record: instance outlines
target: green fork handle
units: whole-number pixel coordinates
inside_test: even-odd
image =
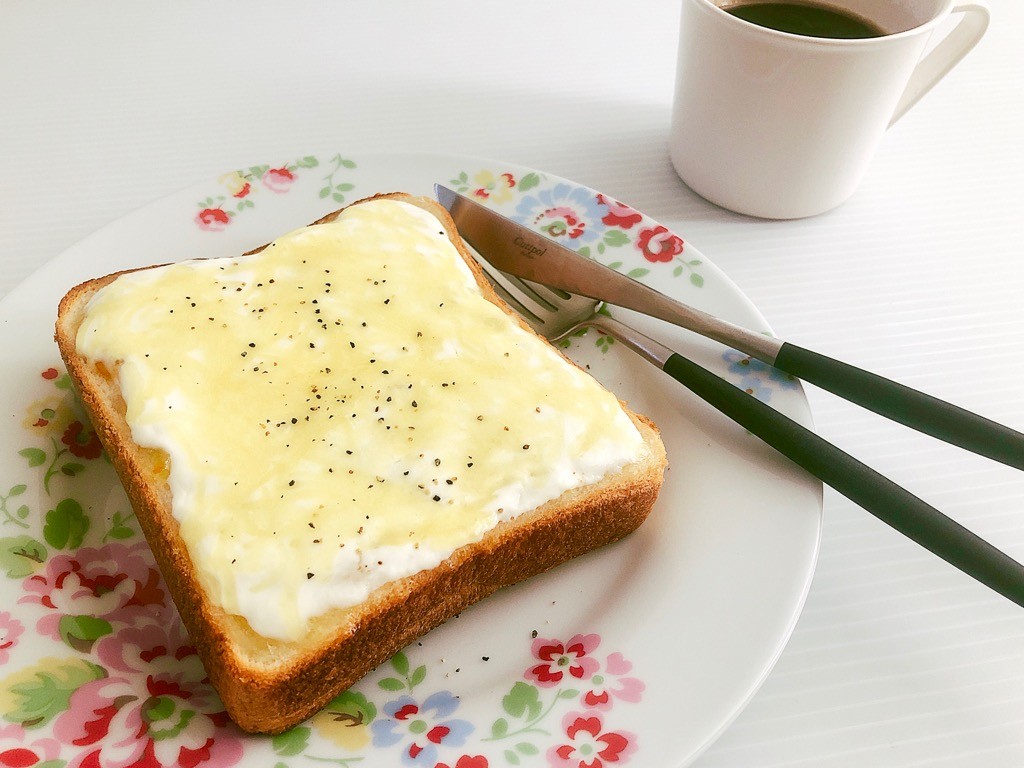
[[[713,373],[644,335],[610,318],[602,317],[589,324],[614,337],[662,369],[701,398],[801,467],[881,520],[957,568],[1019,605],[1024,606],[1024,566],[1006,554],[927,503],[802,425]]]

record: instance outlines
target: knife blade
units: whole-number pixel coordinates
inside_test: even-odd
[[[754,332],[677,301],[644,284],[584,256],[527,227],[440,184],[435,184],[435,196],[451,215],[462,238],[493,266],[511,275],[632,310],[672,323],[724,344],[892,420],[949,443],[1019,469],[1024,469],[1024,434],[959,407],[867,371],[779,339]]]
[[[676,301],[650,287],[599,263],[472,200],[439,184],[435,184],[435,193],[439,201],[450,213],[462,238],[493,266],[511,275],[636,311],[669,322],[725,344],[770,365],[774,363],[783,342],[720,319],[710,314]]]

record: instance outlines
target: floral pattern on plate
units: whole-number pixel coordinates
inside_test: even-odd
[[[508,170],[487,168],[460,172],[447,182],[456,190],[588,257],[592,257],[611,268],[621,271],[639,255],[643,262],[624,271],[627,276],[637,280],[663,278],[665,269],[672,278],[685,277],[693,289],[704,287],[703,259],[689,257],[684,239],[628,205],[586,187],[533,171],[519,173]],[[326,170],[317,196],[343,205],[355,185],[337,179],[358,166],[338,153],[324,163],[312,154],[278,167],[260,165],[222,175],[218,181],[237,202],[233,210],[224,193],[211,195],[199,203],[201,210],[194,220],[201,229],[214,232],[223,230],[236,214],[253,206],[252,196],[258,184],[279,194],[289,192],[299,175],[315,169]],[[731,359],[739,353],[730,350],[723,356],[734,384],[760,399],[768,402],[774,386],[796,387],[795,379],[779,375],[775,370],[747,357],[748,368],[738,368]],[[615,344],[613,337],[582,331],[558,344],[567,349],[575,339],[590,335],[599,351],[606,352]]]
[[[314,169],[328,172],[320,177],[319,198],[331,198],[335,203],[345,204],[347,195],[355,186],[344,180],[344,172],[356,167],[355,162],[338,154],[323,163],[314,155],[307,155],[279,165],[257,165],[223,174],[218,180],[222,188],[197,203],[200,210],[194,217],[195,224],[201,229],[214,232],[224,230],[236,216],[256,207],[255,197],[261,189],[276,194],[285,194],[291,191],[296,182]]]
[[[230,722],[182,625],[107,458],[83,414],[66,373],[50,366],[38,376],[38,398],[24,407],[25,446],[19,450],[25,478],[0,495],[0,570],[16,588],[15,611],[0,610],[0,767],[113,768],[232,766],[248,755],[274,761],[275,768],[291,768],[325,762],[344,767],[362,762],[371,754],[387,755],[388,764],[441,768],[488,768],[499,765],[543,765],[588,768],[624,764],[639,747],[637,736],[615,725],[616,712],[641,700],[645,686],[621,652],[607,652],[598,633],[576,634],[563,639],[538,637],[523,646],[522,672],[492,709],[464,708],[457,688],[439,685],[431,664],[416,660],[416,651],[402,652],[304,723],[272,738],[244,734]],[[107,515],[95,511],[95,498],[112,499]]]

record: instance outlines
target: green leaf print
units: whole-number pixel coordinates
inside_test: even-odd
[[[43,450],[36,448],[27,448],[18,452],[23,458],[27,459],[29,467],[36,467],[41,465],[46,462],[47,454]]]
[[[29,508],[23,504],[18,507],[15,513],[12,513],[8,505],[9,501],[14,498],[23,494],[27,489],[27,485],[23,484],[18,484],[11,487],[6,495],[0,492],[0,515],[3,519],[2,522],[6,524],[10,523],[22,528],[28,528],[28,524],[23,522],[28,516],[29,512]]]
[[[0,538],[0,567],[9,578],[23,578],[32,574],[47,557],[47,550],[45,546],[30,536],[23,535],[14,537]]]
[[[525,718],[531,720],[539,716],[542,706],[537,688],[524,682],[516,682],[510,691],[502,700],[503,709],[510,715],[517,718]]]
[[[293,756],[302,753],[307,747],[311,731],[310,727],[302,726],[297,726],[272,737],[272,747],[277,754],[283,756]]]
[[[540,181],[540,175],[532,172],[525,175],[519,182],[518,186],[521,191],[527,191],[539,185]]]
[[[106,674],[102,667],[81,659],[72,658],[60,660],[44,660],[45,668],[35,671],[27,678],[5,686],[10,699],[16,701],[16,707],[3,715],[7,721],[17,723],[26,728],[40,727],[68,709],[71,695],[84,684],[103,678]]]
[[[349,726],[367,725],[374,720],[377,714],[376,706],[361,693],[350,690],[346,690],[334,698],[324,707],[323,711],[335,720],[344,722]]]
[[[104,536],[102,540],[104,544],[110,539],[121,540],[128,539],[135,535],[135,530],[127,525],[126,522],[134,516],[131,514],[124,514],[118,511],[114,511],[111,521],[111,527]]]
[[[410,687],[414,687],[420,684],[426,679],[427,669],[425,665],[419,665],[413,672],[410,678]]]
[[[426,677],[427,671],[425,665],[421,665],[410,672],[410,663],[405,653],[400,651],[391,658],[390,665],[400,677],[386,677],[378,681],[378,687],[387,691],[413,690],[418,685],[422,683]]]
[[[382,679],[378,682],[378,686],[382,689],[388,691],[395,691],[404,690],[406,686],[404,682],[397,678],[390,677]]]
[[[90,616],[82,615],[78,616],[66,615],[61,617],[58,626],[59,633],[62,639],[69,647],[82,652],[89,652],[97,639],[111,633],[113,629],[111,624],[105,620]]]
[[[90,524],[89,518],[85,514],[80,504],[72,498],[66,498],[57,504],[55,508],[47,513],[43,533],[46,540],[51,546],[57,549],[76,549],[81,545]]]
[[[616,229],[611,229],[606,231],[603,238],[603,242],[609,246],[620,247],[626,244],[630,241],[629,236],[623,231]]]
[[[404,653],[400,651],[393,656],[390,662],[392,666],[398,674],[404,676],[408,675],[410,669],[408,659]]]

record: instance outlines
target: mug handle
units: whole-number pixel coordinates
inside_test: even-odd
[[[889,126],[893,125],[957,64],[979,41],[989,25],[990,15],[988,7],[980,2],[969,2],[959,4],[953,7],[951,14],[961,13],[963,16],[954,28],[915,68],[890,121]]]

